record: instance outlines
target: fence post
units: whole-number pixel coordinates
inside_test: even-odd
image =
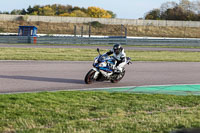
[[[121,38],[123,35],[123,24],[121,24]]]
[[[31,37],[32,36],[28,35],[28,43],[31,43]]]
[[[83,25],[81,28],[81,39],[80,37],[81,41],[81,44],[83,44]]]
[[[83,37],[83,25],[81,28],[81,37]]]
[[[127,28],[125,26],[125,36],[127,39]]]
[[[76,25],[74,25],[74,37],[76,37]]]
[[[89,23],[89,38],[91,35],[91,23]]]

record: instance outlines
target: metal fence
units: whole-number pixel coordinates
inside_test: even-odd
[[[112,44],[117,43],[117,42],[122,44],[126,44],[127,39],[125,38],[111,38],[105,37],[107,38],[101,37],[102,38],[96,37],[38,37],[37,39],[37,43],[40,44]]]
[[[155,39],[149,38],[142,38],[138,39],[134,38],[136,39],[127,39],[127,45],[131,45],[146,46],[190,46],[195,47],[200,46],[200,39],[182,38],[173,39],[171,38],[158,38],[160,39],[153,38]]]
[[[28,37],[10,36],[0,36],[0,43],[7,44],[27,43],[38,44],[105,44],[103,45],[110,44],[119,43],[125,45],[136,45],[143,46],[141,45],[148,46],[154,45],[157,46],[200,46],[200,39],[175,39],[167,38],[169,39],[161,38],[118,38],[100,37],[61,37],[49,36],[37,37],[37,41],[35,41],[33,37]]]
[[[0,21],[12,21],[21,20],[21,19],[28,22],[41,22],[60,23],[87,23],[95,21],[97,21],[103,24],[122,25],[120,24],[126,25],[145,26],[163,26],[182,27],[200,27],[200,22],[198,21],[179,21],[161,20],[145,20],[129,19],[125,19],[107,18],[93,18],[75,17],[70,17],[52,16],[38,16],[24,15],[26,16],[20,15],[12,15],[0,14]]]
[[[32,38],[31,37],[23,36],[0,36],[0,43],[12,44],[23,43],[31,43]]]

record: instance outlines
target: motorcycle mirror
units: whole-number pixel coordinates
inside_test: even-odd
[[[99,54],[100,56],[100,51],[98,47],[97,50],[97,51]]]

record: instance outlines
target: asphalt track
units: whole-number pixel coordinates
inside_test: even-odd
[[[136,86],[136,87],[148,85],[166,85],[189,84],[200,84],[200,62],[135,62],[131,65],[126,65],[126,74],[124,78],[121,82],[115,84],[108,82],[98,82],[91,85],[86,85],[83,80],[86,74],[92,67],[92,62],[74,61],[75,62],[65,61],[0,61],[0,93],[5,93],[28,92],[45,91],[68,90],[94,88],[117,87],[132,86]]]
[[[131,65],[126,67],[126,74],[123,80],[117,84],[113,84],[109,82],[101,82],[95,83],[91,85],[86,85],[83,80],[86,74],[92,67],[92,62],[80,62],[58,61],[0,61],[0,93],[32,92],[41,91],[71,90],[80,89],[80,90],[96,88],[117,87],[132,86],[136,87],[154,85],[168,85],[191,84],[200,84],[200,63],[196,62],[187,62],[189,63],[181,62],[135,62]],[[98,47],[102,49],[110,49],[112,46],[86,46],[62,45],[58,46],[46,45],[35,45],[5,44],[0,44],[0,47],[30,48],[90,48],[95,49]],[[196,52],[200,52],[200,49],[186,48],[168,48],[146,47],[125,47],[126,50],[154,51],[173,51]]]

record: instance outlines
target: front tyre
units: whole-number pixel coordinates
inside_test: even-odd
[[[94,75],[96,71],[92,69],[86,74],[88,75],[86,75],[84,80],[86,84],[90,84],[95,81],[94,76]]]

